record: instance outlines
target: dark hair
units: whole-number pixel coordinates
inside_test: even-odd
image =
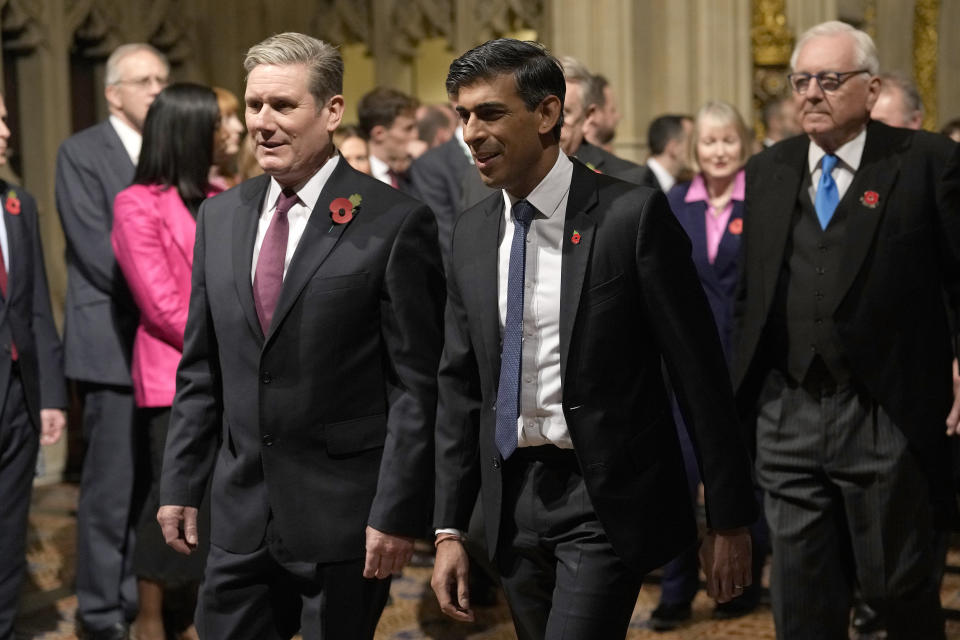
[[[944,125],[940,132],[941,134],[949,136],[953,134],[956,131],[960,131],[960,118],[955,118]]]
[[[446,88],[448,95],[455,98],[462,87],[499,75],[510,73],[514,76],[517,92],[529,111],[534,111],[550,94],[558,97],[562,106],[565,96],[565,81],[563,67],[540,43],[503,38],[486,42],[465,53],[451,63],[446,81]],[[554,131],[555,139],[559,140],[563,117],[561,109]]]
[[[439,107],[432,105],[425,107],[425,111],[421,117],[417,120],[418,137],[421,141],[432,144],[438,132],[442,130],[450,128],[450,120],[446,113]]]
[[[687,116],[675,114],[667,114],[655,118],[650,124],[648,128],[648,145],[650,154],[654,156],[662,154],[665,150],[668,143],[673,140],[682,138],[684,132],[683,123]]]
[[[214,137],[220,118],[216,94],[208,87],[190,83],[177,83],[167,87],[156,97],[149,109],[144,123],[142,147],[134,178],[134,184],[159,184],[175,187],[187,208],[195,215],[207,192],[209,171],[213,161]]]
[[[377,87],[363,96],[357,105],[358,123],[368,139],[373,128],[379,125],[390,128],[398,116],[406,114],[413,117],[418,104],[417,99],[400,91],[391,88]]]

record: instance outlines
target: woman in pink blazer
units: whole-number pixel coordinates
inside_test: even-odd
[[[144,123],[142,150],[132,186],[118,193],[114,203],[114,218],[111,238],[116,257],[141,313],[133,350],[132,374],[139,424],[143,424],[150,462],[136,471],[149,490],[137,534],[133,565],[138,579],[140,609],[133,628],[138,640],[161,640],[166,637],[162,614],[164,593],[183,590],[187,602],[174,630],[183,638],[197,637],[192,625],[192,605],[203,571],[205,550],[184,557],[165,545],[155,518],[159,479],[168,422],[175,389],[176,370],[181,356],[191,287],[191,272],[196,225],[195,216],[203,199],[214,193],[208,182],[220,120],[215,94],[207,87],[187,83],[170,85],[154,99]]]

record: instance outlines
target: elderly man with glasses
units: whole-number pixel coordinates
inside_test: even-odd
[[[934,528],[955,518],[947,432],[956,432],[960,408],[951,393],[952,342],[943,295],[960,310],[960,154],[952,141],[928,133],[892,128],[869,119],[880,88],[877,51],[869,35],[837,21],[815,26],[799,39],[791,61],[790,81],[804,134],[778,143],[748,162],[733,376],[745,425],[755,434],[757,476],[763,490],[773,549],[772,600],[778,638],[846,639],[854,589],[881,615],[888,638],[944,638],[944,625],[935,576]]]
[[[132,573],[133,536],[132,523],[134,472],[134,402],[130,368],[132,343],[137,326],[138,312],[111,249],[112,207],[116,194],[131,184],[140,150],[141,128],[153,99],[167,85],[169,69],[165,56],[148,44],[134,43],[118,47],[106,62],[105,93],[109,111],[109,119],[79,132],[62,143],[58,154],[56,174],[56,201],[67,244],[66,254],[68,278],[65,309],[65,370],[83,401],[83,430],[86,446],[78,507],[77,554],[78,636],[107,640],[126,637],[127,622],[137,614],[136,580]]]

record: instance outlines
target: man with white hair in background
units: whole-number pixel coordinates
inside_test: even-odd
[[[77,515],[77,556],[78,634],[82,637],[102,640],[125,639],[127,622],[137,614],[137,584],[132,572],[135,439],[134,428],[134,401],[130,369],[132,345],[139,313],[117,264],[110,242],[114,200],[117,193],[131,184],[140,150],[142,124],[155,97],[168,83],[169,67],[164,55],[148,44],[136,43],[119,46],[106,62],[105,95],[109,111],[109,119],[77,133],[63,142],[58,153],[56,175],[56,202],[65,235],[68,282],[65,306],[65,373],[74,383],[83,403],[83,433],[86,444]]]
[[[880,73],[880,93],[870,113],[871,118],[894,127],[900,127],[918,130],[922,128],[924,116],[924,107],[916,85],[910,78],[899,72]]]
[[[763,489],[773,551],[771,594],[778,639],[847,639],[854,588],[881,617],[889,639],[944,638],[944,621],[935,574],[934,528],[957,521],[948,436],[960,422],[960,401],[951,397],[952,337],[944,304],[945,291],[954,310],[960,309],[960,157],[955,143],[934,134],[890,127],[869,117],[880,92],[877,49],[869,35],[841,22],[826,22],[801,35],[792,56],[790,82],[804,135],[788,139],[753,157],[747,165],[740,290],[737,297],[733,377],[744,424],[755,435],[757,479]]]

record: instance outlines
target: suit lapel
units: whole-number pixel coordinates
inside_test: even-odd
[[[756,191],[751,206],[751,218],[746,222],[754,228],[751,234],[753,244],[761,255],[764,298],[768,306],[772,302],[781,266],[800,187],[807,168],[806,160],[809,140],[799,137],[780,145],[779,153],[775,159],[776,166],[771,183]]]
[[[726,228],[724,229],[713,267],[716,274],[723,274],[729,267],[730,263],[736,259],[739,253],[738,242],[739,244],[739,234],[733,234],[730,230],[735,221],[742,219],[743,211],[743,201],[734,201],[734,206]]]
[[[469,310],[476,310],[484,351],[487,355],[494,381],[498,378],[501,352],[498,290],[499,282],[499,265],[498,260],[501,228],[504,216],[504,198],[502,190],[491,191],[492,195],[484,199],[481,210],[477,211],[475,222],[469,226],[470,219],[463,220],[460,225],[475,241],[466,244],[462,258],[458,257],[454,263],[463,265],[463,275],[460,281],[469,285],[460,292],[464,298],[470,297],[471,303],[464,306]]]
[[[286,273],[280,295],[266,339],[267,343],[292,307],[303,289],[340,239],[343,234],[355,221],[342,224],[334,224],[331,219],[329,208],[331,202],[337,197],[348,197],[354,193],[362,193],[362,186],[354,179],[355,171],[344,161],[338,161],[337,165],[321,192],[304,230]],[[362,215],[362,204],[354,211],[357,216]]]
[[[598,201],[596,174],[584,167],[579,162],[574,162],[574,168],[568,200],[562,243],[561,289],[559,326],[561,373],[561,381],[566,379],[565,371],[574,323],[576,318],[587,267],[595,234],[596,223],[588,214]],[[579,242],[573,242],[574,233],[579,234]]]
[[[262,331],[256,311],[253,295],[251,278],[253,249],[262,205],[268,191],[270,180],[267,175],[247,181],[240,187],[242,204],[233,221],[232,253],[234,270],[234,279],[242,311],[254,334],[262,337]]]
[[[852,284],[874,240],[875,233],[884,214],[889,194],[899,172],[901,157],[887,142],[874,127],[869,127],[860,165],[851,184],[839,205],[847,216],[847,227],[843,254],[836,283],[837,291],[836,299],[839,304]],[[872,191],[879,196],[872,207],[864,203],[864,194]]]

